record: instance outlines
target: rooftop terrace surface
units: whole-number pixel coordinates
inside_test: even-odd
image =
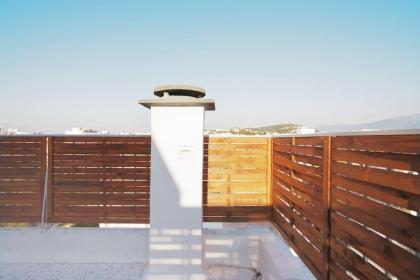
[[[0,279],[141,279],[146,267],[147,258],[148,229],[94,228],[62,228],[55,227],[42,231],[38,228],[22,228],[18,229],[4,228],[0,230],[0,246],[3,248],[0,253]],[[204,233],[209,280],[248,280],[259,279],[257,273],[261,272],[263,279],[315,279],[303,263],[289,248],[287,244],[275,231],[269,224],[249,224],[236,223],[232,224],[211,224],[210,228],[206,226]]]

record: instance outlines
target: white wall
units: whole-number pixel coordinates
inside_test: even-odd
[[[202,183],[204,107],[151,107],[151,132],[152,138],[150,214],[150,262],[147,279],[161,279],[163,274],[168,279],[201,279],[202,269]],[[157,274],[159,278],[151,276]]]

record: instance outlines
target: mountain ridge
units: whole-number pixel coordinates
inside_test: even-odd
[[[378,130],[389,130],[412,129],[420,129],[420,113],[414,114],[391,118],[370,122],[358,124],[345,124],[341,125],[321,126],[316,128],[318,132],[350,132],[355,131]]]

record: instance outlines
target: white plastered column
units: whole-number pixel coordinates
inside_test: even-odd
[[[189,106],[163,107],[151,106],[151,130],[152,148],[151,171],[150,222],[150,246],[149,267],[144,279],[151,280],[201,280],[205,279],[204,255],[202,242],[202,194],[203,146],[204,106],[193,107]]]

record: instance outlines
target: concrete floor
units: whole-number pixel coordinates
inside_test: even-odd
[[[123,229],[119,228],[51,228],[42,232],[39,228],[0,228],[0,279],[20,280],[31,279],[140,279],[145,269],[148,258],[148,229],[142,228]],[[204,233],[204,238],[209,280],[256,280],[256,271],[261,271],[264,280],[280,280],[284,279],[307,280],[315,279],[300,259],[290,249],[282,238],[268,224],[207,224]]]
[[[99,279],[120,280],[136,280],[140,279],[146,265],[140,263],[108,264],[64,263],[10,263],[8,264],[0,264],[0,279],[17,280],[31,279],[36,280],[60,280],[64,279],[81,280]],[[229,266],[222,266],[214,265],[208,267],[208,280],[256,280],[256,272],[248,268],[241,268]]]

